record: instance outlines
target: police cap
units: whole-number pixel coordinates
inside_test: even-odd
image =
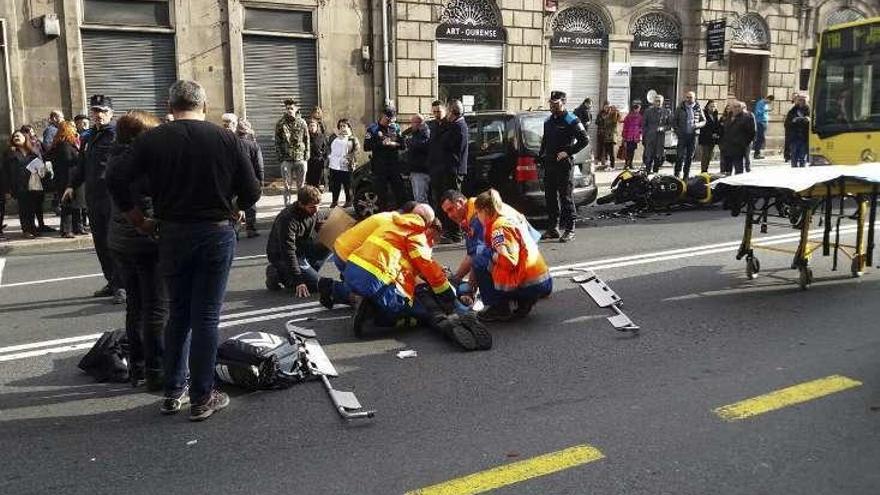
[[[560,100],[564,102],[565,101],[567,96],[565,92],[564,91],[560,91],[556,90],[558,91],[552,91],[550,95],[550,101],[558,101]]]

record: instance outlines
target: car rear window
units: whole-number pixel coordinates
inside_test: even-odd
[[[543,125],[548,115],[544,113],[537,113],[521,116],[521,128],[523,144],[527,150],[537,153],[540,149],[541,142],[543,134]]]

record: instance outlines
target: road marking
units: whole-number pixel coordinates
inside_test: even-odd
[[[732,241],[724,243],[704,245],[647,253],[568,264],[551,267],[551,271],[555,277],[578,273],[569,269],[591,269],[595,265],[605,268],[621,267],[687,257],[723,252],[739,246],[742,241]],[[103,277],[102,273],[89,274],[28,281],[5,284],[0,284],[0,288],[8,288],[52,283],[91,278]],[[754,241],[763,244],[783,243],[799,238],[799,233],[793,233],[762,237]],[[242,261],[265,258],[267,255],[238,256],[232,261]],[[855,230],[855,226],[845,226],[840,229],[843,234]],[[823,229],[815,229],[811,231],[811,237],[823,233]],[[651,261],[636,262],[640,260],[647,260]]]
[[[6,259],[4,258],[0,258],[0,286],[2,286],[2,282],[4,267],[5,269]]]
[[[599,460],[605,457],[601,451],[589,445],[580,445],[501,466],[406,493],[406,495],[471,495],[485,492],[538,477],[543,476]]]
[[[10,361],[91,348],[102,334],[98,333],[10,346],[0,348],[0,362]],[[257,322],[296,317],[331,311],[314,302],[287,306],[282,306],[252,311],[222,315],[218,328],[228,328]],[[344,308],[346,306],[339,306],[336,310]],[[290,311],[291,307],[298,310]]]
[[[713,412],[726,421],[737,421],[783,408],[789,406],[802,403],[862,385],[862,383],[844,376],[833,375],[827,377],[781,389],[769,393],[717,408]]]

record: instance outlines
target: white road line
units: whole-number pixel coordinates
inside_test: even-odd
[[[24,344],[0,348],[0,362],[4,362],[85,349],[91,348],[97,340],[101,334],[92,334],[60,339]],[[227,328],[256,322],[290,318],[294,317],[314,314],[329,311],[322,307],[316,307],[299,311],[286,311],[249,318],[221,322],[218,328]],[[68,344],[63,346],[50,347],[58,344]],[[24,350],[27,352],[14,352]]]
[[[6,258],[0,258],[0,286],[2,286],[2,282],[3,274],[6,262]]]
[[[93,273],[91,274],[87,274],[62,277],[48,279],[36,280],[6,284],[2,284],[2,277],[0,277],[0,288],[6,288],[44,284],[74,280],[103,277],[103,273]],[[242,261],[266,258],[266,255],[252,255],[233,258],[233,261]]]

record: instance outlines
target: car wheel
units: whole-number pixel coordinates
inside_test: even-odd
[[[354,199],[354,209],[357,217],[363,219],[383,210],[378,193],[369,188],[362,188],[356,192]]]

